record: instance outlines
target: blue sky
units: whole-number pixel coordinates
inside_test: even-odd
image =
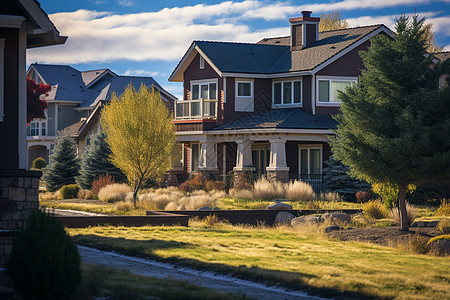
[[[450,0],[354,0],[260,1],[256,0],[222,1],[121,0],[38,0],[62,35],[69,37],[65,45],[55,46],[28,50],[28,63],[68,64],[82,71],[86,70],[108,68],[120,75],[152,76],[167,90],[178,97],[182,94],[182,83],[170,83],[167,79],[193,40],[206,40],[255,42],[265,37],[289,35],[289,18],[300,16],[301,10],[311,10],[314,17],[331,10],[340,10],[341,16],[347,20],[351,27],[382,23],[393,29],[394,19],[403,13],[411,14],[415,11],[432,23],[438,45],[450,51]]]

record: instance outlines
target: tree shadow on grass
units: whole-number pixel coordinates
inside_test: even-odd
[[[318,276],[300,272],[292,272],[266,269],[253,266],[249,267],[243,265],[239,266],[233,266],[225,264],[205,262],[190,258],[171,257],[167,258],[163,258],[154,252],[158,250],[173,249],[194,248],[199,246],[189,243],[154,239],[144,240],[138,240],[122,238],[113,238],[91,234],[87,235],[77,235],[73,236],[74,241],[80,245],[91,247],[106,251],[111,251],[126,255],[149,259],[204,271],[208,271],[236,277],[247,280],[263,283],[269,286],[278,286],[295,290],[306,292],[311,295],[336,299],[371,299],[380,298],[374,295],[363,292],[344,291],[333,288],[325,287],[318,288],[308,284],[308,280],[319,277]]]

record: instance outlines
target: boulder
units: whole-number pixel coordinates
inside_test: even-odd
[[[222,210],[220,208],[216,207],[214,207],[213,210]]]
[[[282,211],[276,215],[273,226],[284,225],[289,225],[291,224],[291,220],[296,216],[288,212]]]
[[[201,207],[196,210],[200,211],[209,211],[213,210],[209,207]]]
[[[345,213],[342,213],[337,212],[333,213],[326,213],[321,216],[321,220],[325,222],[329,221],[334,222],[348,223],[351,222],[351,216]]]
[[[268,210],[292,210],[292,206],[288,204],[282,203],[274,203],[269,205],[265,208]]]
[[[330,225],[332,226],[327,226],[325,229],[325,233],[328,233],[334,231],[342,229],[339,226],[335,225]]]
[[[450,239],[443,238],[429,243],[430,249],[433,252],[437,255],[442,256],[450,255]]]
[[[291,222],[291,226],[296,226],[310,224],[315,224],[320,222],[320,217],[315,215],[305,215],[307,216],[297,217],[292,219]]]

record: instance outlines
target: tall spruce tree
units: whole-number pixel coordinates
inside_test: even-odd
[[[364,191],[370,189],[370,184],[364,181],[359,180],[355,178],[350,175],[350,168],[339,161],[339,160],[334,159],[332,155],[327,161],[325,161],[326,166],[323,171],[324,175],[323,177],[326,187],[328,191],[336,192],[343,196],[347,198],[355,199],[355,195],[357,191],[363,190]]]
[[[408,230],[407,214],[405,201],[408,184],[419,186],[426,182],[450,180],[450,91],[448,79],[445,87],[439,88],[439,77],[445,74],[450,74],[450,60],[433,66],[432,57],[426,54],[426,44],[423,38],[424,19],[419,20],[416,14],[411,20],[403,15],[398,19],[395,26],[397,34],[392,38],[385,35],[378,35],[371,39],[371,46],[368,51],[361,53],[365,69],[359,79],[359,84],[340,94],[342,114],[335,117],[338,122],[337,137],[332,143],[333,155],[351,168],[352,174],[369,182],[388,183],[397,185],[399,189],[398,195],[402,230]]]
[[[77,147],[75,141],[70,137],[63,133],[57,135],[55,142],[55,146],[52,153],[49,158],[49,165],[44,168],[42,178],[48,191],[53,192],[59,190],[62,186],[75,183],[75,178],[79,173],[79,161],[77,157]]]
[[[90,143],[86,148],[86,151],[81,160],[80,171],[80,175],[76,178],[76,182],[84,189],[90,189],[92,185],[92,181],[99,178],[99,175],[103,175],[108,174],[114,178],[116,182],[122,182],[126,181],[126,178],[122,171],[113,165],[109,158],[112,153],[109,146],[105,140],[105,135],[100,125],[96,133],[91,136]]]

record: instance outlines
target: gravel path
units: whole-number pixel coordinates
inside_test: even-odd
[[[261,284],[223,275],[219,275],[211,272],[205,272],[150,260],[122,255],[112,252],[108,252],[83,246],[77,246],[83,262],[94,264],[100,264],[121,269],[125,269],[137,274],[160,278],[166,278],[186,281],[201,286],[229,293],[245,294],[249,297],[261,300],[262,299],[278,300],[287,299],[324,299],[322,298],[310,296],[303,292],[286,290],[278,287],[271,287]]]
[[[103,214],[93,213],[81,211],[74,210],[56,209],[50,208],[46,208],[45,211],[46,213],[58,216],[65,216],[63,217],[70,216],[106,216]]]

